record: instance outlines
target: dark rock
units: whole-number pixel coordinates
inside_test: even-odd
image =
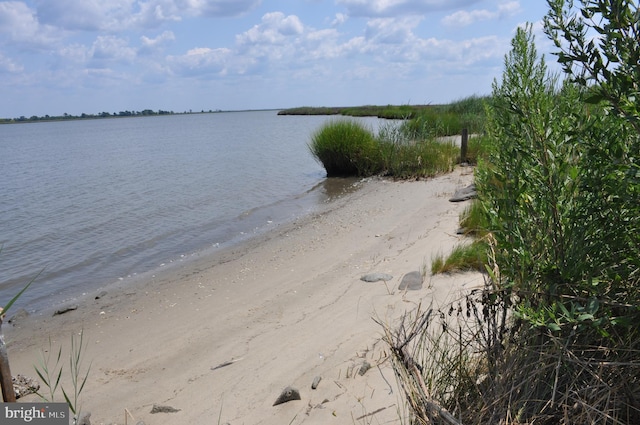
[[[99,300],[98,299],[102,298],[108,294],[107,291],[102,291],[97,295],[95,296],[95,300]]]
[[[472,184],[462,189],[458,189],[454,194],[449,200],[451,202],[459,202],[469,200],[477,197],[477,193],[475,184]]]
[[[316,376],[313,381],[311,387],[313,390],[317,389],[318,386],[322,378],[321,376]]]
[[[284,389],[273,405],[274,406],[288,402],[294,400],[301,400],[300,394],[298,390],[294,388],[289,386]]]
[[[384,281],[388,281],[394,278],[393,277],[393,276],[388,274],[382,273],[370,273],[372,274],[368,274],[361,277],[361,280],[367,282],[374,282],[382,280]]]
[[[158,405],[154,404],[150,412],[151,414],[162,413],[173,413],[181,411],[179,410],[181,409],[177,409],[170,406]]]
[[[63,306],[56,310],[53,314],[53,316],[65,314],[65,313],[76,310],[78,309],[78,305],[74,305],[69,305]]]
[[[364,375],[371,367],[370,363],[369,362],[365,360],[361,366],[358,373],[360,376],[364,376]]]
[[[418,290],[422,288],[423,283],[423,279],[422,274],[418,271],[414,271],[408,273],[404,275],[399,286],[399,290]]]

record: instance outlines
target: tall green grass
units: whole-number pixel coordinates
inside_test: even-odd
[[[324,166],[328,177],[361,176],[368,176],[379,172],[379,162],[380,150],[372,131],[355,120],[333,120],[313,134],[309,148],[316,159]]]
[[[421,110],[405,123],[405,131],[412,139],[423,139],[455,135],[461,134],[462,129],[466,128],[472,134],[479,134],[485,132],[486,112],[486,107],[489,97],[471,96],[445,105],[438,105]]]
[[[311,153],[324,167],[329,177],[342,176],[361,176],[382,175],[402,179],[430,177],[451,171],[459,159],[459,148],[452,143],[438,141],[434,139],[414,140],[406,132],[402,124],[390,122],[382,126],[377,135],[356,120],[342,119],[330,122],[318,130],[313,136],[309,146]]]

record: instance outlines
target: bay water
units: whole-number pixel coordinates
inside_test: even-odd
[[[44,309],[115,282],[164,267],[172,262],[185,261],[199,252],[224,247],[311,212],[332,197],[323,167],[315,161],[307,146],[313,135],[331,116],[278,116],[276,111],[250,111],[32,123],[0,126],[0,305],[4,305],[34,277],[34,282],[15,305],[33,311]],[[363,122],[375,131],[381,120],[363,117]]]

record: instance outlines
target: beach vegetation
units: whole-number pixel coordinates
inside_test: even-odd
[[[390,346],[394,367],[414,423],[480,424],[484,423],[623,424],[640,423],[640,363],[640,332],[636,324],[640,318],[640,116],[637,99],[640,70],[636,3],[623,0],[586,0],[576,10],[572,1],[550,0],[544,30],[555,43],[564,74],[549,73],[544,58],[537,55],[531,25],[518,29],[507,56],[501,81],[496,80],[488,107],[486,128],[489,150],[476,169],[476,185],[480,195],[477,207],[484,217],[479,228],[485,229],[485,286],[448,306],[409,313],[395,329],[385,326],[385,339]],[[586,36],[589,32],[600,34],[596,40]]]
[[[431,266],[431,274],[477,271],[483,272],[486,270],[488,246],[484,239],[478,238],[469,243],[457,245],[446,257],[443,254],[439,254],[432,259]]]
[[[39,391],[35,392],[42,399],[47,402],[54,402],[59,389],[76,420],[79,418],[81,409],[80,398],[88,379],[91,368],[91,364],[85,369],[83,363],[86,346],[84,342],[84,331],[82,330],[78,336],[72,334],[70,342],[69,363],[68,372],[63,375],[64,367],[61,363],[62,355],[62,347],[54,348],[50,338],[48,349],[42,351],[39,365],[34,366],[36,373],[47,390],[47,394]],[[61,381],[63,376],[69,380],[71,385],[71,390],[66,390]]]
[[[408,131],[403,122],[389,122],[381,126],[377,134],[355,119],[346,118],[330,121],[313,134],[309,148],[316,160],[324,166],[328,177],[343,176],[354,176],[365,177],[375,175],[385,176],[401,179],[421,178],[430,177],[451,171],[459,161],[460,149],[451,141],[431,137],[427,139],[416,139],[414,134]]]
[[[401,179],[428,177],[451,171],[458,161],[459,149],[454,143],[432,139],[428,140],[412,140],[400,123],[390,123],[381,127],[376,136],[370,128],[354,119],[345,118],[330,121],[313,134],[309,148],[316,160],[324,166],[328,177],[358,176],[363,177],[375,175],[388,176]]]
[[[471,96],[453,102],[446,105],[440,105],[423,109],[406,121],[405,126],[405,130],[412,139],[427,139],[431,138],[457,135],[461,134],[463,129],[467,129],[470,134],[483,134],[486,120],[486,105],[489,100],[489,96]]]
[[[331,121],[313,134],[309,147],[315,158],[324,166],[328,177],[365,176],[376,174],[379,170],[379,147],[371,130],[358,121],[342,119]]]

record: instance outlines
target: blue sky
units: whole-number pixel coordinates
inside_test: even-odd
[[[552,63],[552,47],[539,28],[547,7],[543,0],[150,0],[0,0],[0,117],[114,112],[144,109],[182,111],[282,108],[301,106],[342,106],[372,104],[424,104],[445,103],[475,94],[489,94],[493,79],[501,76],[504,59],[517,26],[533,22],[539,51]]]

